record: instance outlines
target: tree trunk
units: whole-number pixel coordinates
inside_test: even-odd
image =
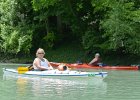
[[[57,31],[60,35],[63,31],[62,28],[62,24],[61,17],[59,14],[57,17]]]
[[[46,27],[46,32],[49,33],[49,18],[47,17],[46,21],[45,19]]]

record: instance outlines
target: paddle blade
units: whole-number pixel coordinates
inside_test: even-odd
[[[18,67],[17,70],[19,74],[23,74],[28,71],[29,71],[28,67]]]

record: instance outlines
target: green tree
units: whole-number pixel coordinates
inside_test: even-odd
[[[85,22],[87,27],[82,37],[82,42],[83,46],[87,53],[103,52],[104,51],[106,47],[103,44],[106,40],[105,41],[103,37],[102,39],[103,32],[100,24],[106,14],[109,9],[109,4],[112,3],[111,0],[110,1],[108,0],[91,0],[90,3],[91,6],[86,9],[86,11],[88,11],[82,18],[84,22]]]
[[[32,31],[33,33],[31,26],[29,14],[32,8],[29,8],[29,5],[32,3],[29,3],[29,0],[26,2],[22,1],[24,0],[17,1],[19,0],[1,0],[0,5],[0,13],[1,17],[0,24],[0,39],[1,37],[0,45],[1,43],[0,48],[1,52],[16,54],[19,52],[29,53],[30,52],[32,37]]]
[[[102,45],[106,45],[106,48],[110,50],[121,50],[121,52],[128,53],[133,53],[135,54],[140,52],[140,39],[139,41],[140,36],[139,32],[140,20],[140,9],[135,7],[135,6],[134,2],[129,2],[129,0],[114,0],[114,3],[109,5],[110,9],[106,15],[106,17],[101,23],[102,27],[105,31],[105,34],[103,36],[106,40],[106,42]]]

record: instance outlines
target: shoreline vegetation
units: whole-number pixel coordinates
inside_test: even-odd
[[[50,49],[45,51],[46,52],[45,56],[50,62],[69,63],[75,63],[79,60],[83,62],[83,63],[87,63],[91,60],[93,59],[94,55],[94,54],[89,55],[85,54],[85,52],[80,45],[79,45],[68,44],[61,46],[57,48]],[[109,65],[115,66],[118,65],[138,65],[140,64],[139,57],[140,56],[134,55],[127,55],[121,54],[123,55],[115,54],[102,54],[100,51],[102,61],[104,64]],[[11,63],[28,64],[32,64],[33,61],[35,57],[35,53],[33,56],[33,54],[26,56],[13,56],[15,57],[9,55],[5,56],[7,55],[2,56],[4,55],[0,54],[1,55],[0,60],[1,63]]]
[[[139,58],[140,56],[140,20],[140,0],[1,0],[0,3],[0,58],[0,62],[7,63],[32,63],[35,57],[35,53],[38,48],[43,48],[47,54],[45,56],[49,61],[54,62],[75,63],[79,60],[86,63],[90,62],[93,58],[96,53],[100,53],[101,57],[103,63],[107,65],[135,65],[140,64]]]

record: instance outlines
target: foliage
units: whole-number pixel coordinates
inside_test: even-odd
[[[19,52],[29,53],[30,52],[32,35],[32,30],[26,27],[29,25],[25,25],[30,21],[26,22],[27,18],[28,20],[27,10],[25,14],[25,12],[23,12],[23,8],[20,7],[24,6],[22,5],[26,6],[26,2],[25,1],[23,5],[22,2],[23,1],[18,2],[17,0],[1,0],[0,5],[0,11],[1,17],[0,24],[1,28],[0,30],[1,46],[0,44],[1,52],[16,54]]]
[[[140,22],[140,0],[0,0],[0,18],[1,16],[0,25],[0,50],[4,52],[9,53],[16,54],[21,53],[26,54],[31,52],[29,51],[35,51],[39,47],[43,47],[44,49],[53,48],[56,44],[63,43],[64,39],[68,41],[77,40],[82,44],[84,49],[88,52],[93,52],[91,53],[102,51],[102,52],[109,51],[114,51],[118,52],[120,51],[126,53],[138,54],[140,51],[140,42],[139,37],[140,37],[139,33],[140,29],[139,30]]]
[[[101,41],[99,33],[92,31],[87,31],[83,37],[82,41],[83,39],[82,43],[84,47],[84,48],[87,52],[88,53],[94,53],[102,51],[100,50],[101,48],[100,47],[101,43],[100,45]]]
[[[62,0],[32,0],[32,2],[34,10],[39,10],[40,9],[47,8],[52,5],[52,6],[56,3]]]
[[[88,27],[87,28],[87,29],[82,37],[82,43],[84,48],[87,52],[88,54],[91,53],[100,52],[104,52],[106,47],[102,44],[106,41],[102,38],[103,33],[102,35],[102,28],[100,27],[100,23],[103,19],[105,15],[109,8],[109,4],[108,0],[91,0],[91,11],[86,14],[88,15],[83,16],[82,19],[85,23],[86,22]],[[111,1],[110,3],[112,3]]]
[[[109,42],[105,42],[107,46],[107,49],[120,50],[121,48],[122,52],[129,53],[139,53],[140,51],[140,45],[139,36],[140,38],[138,26],[140,25],[140,10],[134,8],[134,3],[132,2],[124,2],[120,0],[118,2],[115,0],[113,1],[115,2],[114,4],[110,4],[110,8],[111,10],[106,14],[106,18],[101,22],[102,28],[105,29],[105,34],[103,36],[108,40],[105,40]]]
[[[53,47],[56,39],[55,35],[52,31],[51,33],[48,33],[42,40],[41,44],[44,44],[42,45],[44,49],[49,49]]]

